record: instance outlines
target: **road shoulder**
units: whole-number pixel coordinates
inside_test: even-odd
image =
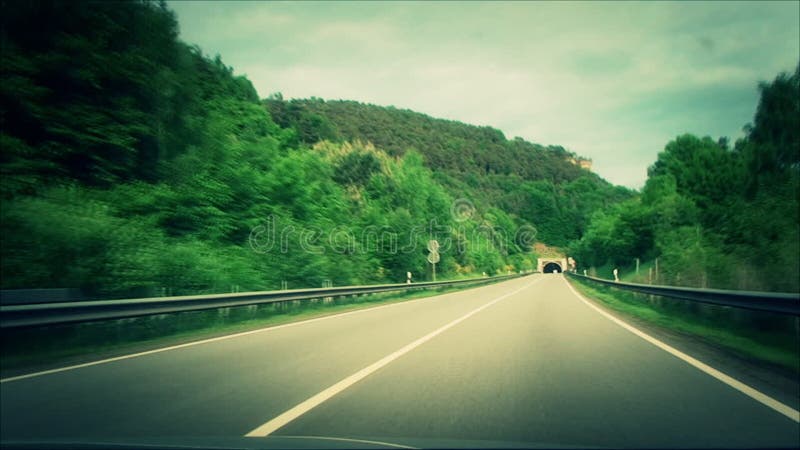
[[[609,307],[601,301],[581,292],[584,297],[605,312],[623,322],[627,323],[672,347],[722,372],[795,409],[800,409],[800,381],[794,374],[780,366],[749,358],[725,348],[697,335],[674,330],[628,314],[624,314]]]

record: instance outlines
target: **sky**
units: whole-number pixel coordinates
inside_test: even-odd
[[[249,78],[262,98],[279,91],[286,98],[344,99],[414,110],[431,116],[498,128],[510,139],[518,136],[535,143],[561,146],[593,161],[593,171],[615,184],[639,189],[645,182],[647,169],[668,142],[683,133],[735,139],[743,136],[742,127],[752,121],[758,99],[758,81],[772,81],[781,71],[793,72],[800,60],[800,2],[498,2],[258,2],[210,2],[176,1],[167,3],[176,12],[183,41],[197,45],[209,56],[220,54],[225,64]]]

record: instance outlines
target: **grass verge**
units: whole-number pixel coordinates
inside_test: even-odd
[[[572,278],[568,281],[585,296],[618,313],[661,327],[699,338],[744,358],[776,366],[795,375],[800,375],[800,336],[798,332],[798,322],[800,318],[683,301],[624,291]]]
[[[30,372],[106,358],[268,327],[388,304],[407,301],[475,287],[470,285],[373,294],[302,301],[297,301],[131,318],[117,320],[21,329],[4,330],[0,344],[0,377],[4,378]]]

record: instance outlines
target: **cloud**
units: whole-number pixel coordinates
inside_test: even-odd
[[[641,3],[491,2],[320,2],[235,2],[205,3],[177,2],[169,4],[177,13],[184,41],[198,44],[209,54],[220,53],[227,64],[250,77],[262,97],[280,91],[286,98],[315,96],[330,99],[349,99],[410,109],[434,116],[499,128],[508,136],[517,136],[543,144],[559,144],[594,160],[594,170],[614,183],[640,188],[646,177],[646,170],[669,139],[686,131],[703,135],[739,137],[742,126],[751,120],[757,100],[756,82],[773,78],[779,71],[792,70],[800,57],[800,2],[645,2]]]

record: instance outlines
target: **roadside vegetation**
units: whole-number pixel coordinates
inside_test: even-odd
[[[613,266],[630,271],[638,257],[645,267],[640,266],[639,280],[643,281],[658,259],[658,271],[653,271],[652,281],[656,284],[766,291],[798,292],[800,280],[800,217],[797,212],[800,195],[800,64],[795,72],[779,74],[773,81],[759,84],[760,100],[752,123],[745,126],[746,136],[732,144],[724,137],[716,139],[685,134],[668,143],[648,172],[648,178],[641,194],[593,213],[585,234],[569,246],[569,253],[577,260],[579,270],[588,269],[608,279]]]

